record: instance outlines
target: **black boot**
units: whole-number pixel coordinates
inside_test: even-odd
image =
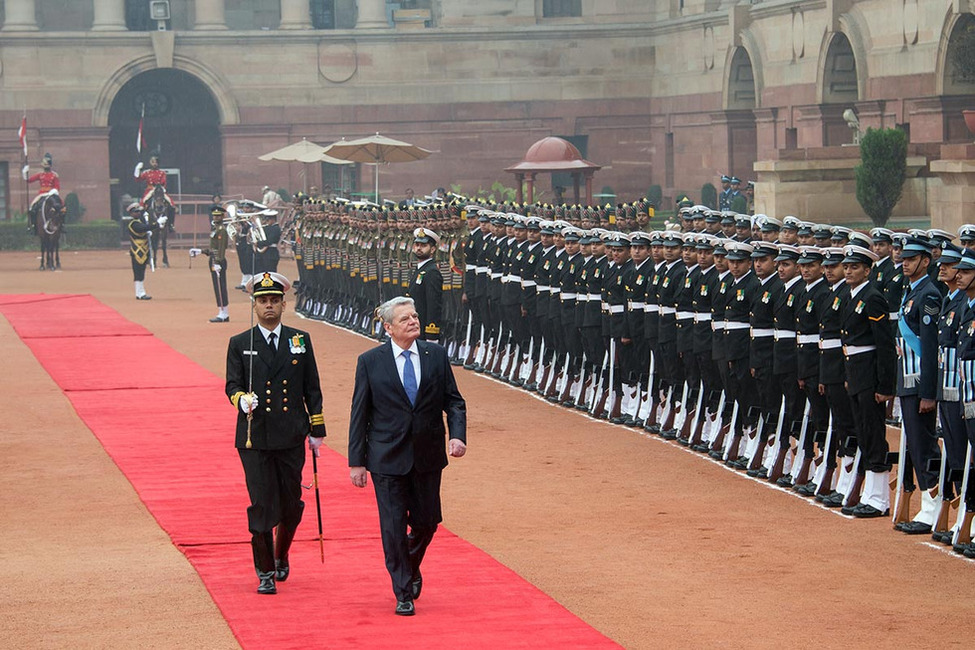
[[[255,567],[259,581],[259,586],[257,590],[258,594],[276,594],[274,557],[273,552],[273,534],[269,531],[265,533],[253,534],[251,541]]]
[[[276,581],[283,582],[289,577],[290,569],[288,553],[296,531],[296,527],[290,527],[280,524],[277,530],[277,535],[275,541],[275,577]]]

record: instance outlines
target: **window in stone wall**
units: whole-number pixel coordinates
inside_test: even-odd
[[[348,198],[358,192],[359,164],[349,165],[343,165],[328,163],[321,163],[322,185],[321,190],[323,196],[329,197],[329,189],[332,196]]]
[[[8,190],[8,162],[0,162],[0,220],[5,221],[9,218],[10,214],[8,208],[9,193]]]
[[[86,31],[90,29],[93,23],[93,8],[91,3],[81,2],[77,0],[36,0],[35,11],[39,28],[44,31]]]
[[[543,17],[549,18],[552,17],[582,17],[581,0],[543,0]]]

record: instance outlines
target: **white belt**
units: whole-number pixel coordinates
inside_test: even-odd
[[[530,288],[535,287],[537,286],[535,281],[531,280],[523,280],[522,283],[522,287],[525,288]]]
[[[561,288],[557,287],[551,287],[550,290],[553,295],[557,295],[561,293]]]
[[[693,319],[695,315],[694,312],[679,311],[675,313],[678,320],[686,320]]]
[[[818,334],[799,334],[797,337],[797,341],[799,345],[814,344],[819,344],[820,339]]]
[[[541,293],[542,292],[549,292],[552,288],[546,285],[538,285],[537,288],[537,292]]]
[[[836,349],[841,347],[842,343],[840,339],[821,339],[819,342],[819,349],[822,350]]]
[[[899,320],[899,312],[894,311],[896,312],[889,312],[888,316],[892,321]]]
[[[508,277],[508,281],[511,282],[519,282],[519,284],[522,280],[521,276],[513,275],[509,275]]]
[[[646,303],[644,309],[645,313],[659,313],[659,305],[656,304]]]
[[[489,271],[488,267],[484,266],[475,266],[475,272],[481,274],[488,273]]]
[[[601,310],[604,311],[608,311],[609,309],[609,304],[605,301],[601,301]]]
[[[640,302],[634,301],[630,303],[630,309],[638,309],[643,310],[646,306],[645,302]]]
[[[578,294],[574,293],[562,293],[560,298],[564,301],[575,300]]]
[[[590,298],[587,294],[578,294],[576,297],[576,302],[587,302],[591,299]]]
[[[766,328],[751,328],[751,338],[763,338],[772,337],[774,334],[774,330]]]
[[[490,278],[493,279],[497,279],[502,278],[502,274],[500,273],[492,273],[494,272],[490,273]]]
[[[876,350],[876,346],[872,345],[861,346],[847,345],[843,345],[843,352],[845,356],[851,356]]]
[[[726,323],[722,321],[712,321],[711,325],[712,331],[721,331],[725,329]]]
[[[694,316],[694,322],[707,322],[712,320],[712,313],[696,313]]]
[[[659,311],[661,315],[668,315],[676,313],[676,309],[672,307],[659,306]]]
[[[612,314],[622,313],[625,309],[625,305],[609,305],[609,312]]]
[[[774,338],[776,341],[784,339],[792,339],[796,338],[796,332],[791,330],[775,329],[773,333]]]
[[[589,293],[586,298],[590,301],[601,301],[601,294],[599,294]]]
[[[749,329],[750,327],[749,323],[745,323],[734,321],[724,321],[724,330],[736,330]]]
[[[476,266],[469,264],[465,264],[465,272],[468,271],[476,271]]]

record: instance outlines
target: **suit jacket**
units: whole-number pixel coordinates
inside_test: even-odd
[[[253,350],[251,350],[251,330],[246,331],[231,337],[228,348],[225,392],[236,407],[240,395],[247,392],[250,386],[260,401],[252,416],[251,431],[252,449],[286,449],[301,445],[309,432],[319,438],[326,435],[322,413],[322,395],[314,352],[309,334],[282,324],[280,339],[275,352],[270,348],[256,325],[253,330]],[[244,449],[247,437],[247,418],[238,410],[235,447]],[[253,365],[253,382],[248,381],[248,370]]]
[[[398,374],[391,344],[387,342],[360,355],[357,364],[350,420],[348,458],[350,467],[365,466],[370,472],[402,476],[414,469],[419,472],[441,471],[447,464],[445,433],[466,443],[466,403],[457,388],[445,349],[437,344],[417,340],[420,363],[420,379],[415,404],[411,405]],[[448,427],[443,426],[445,413]]]

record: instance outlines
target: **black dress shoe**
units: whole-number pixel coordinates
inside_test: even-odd
[[[859,518],[876,518],[890,515],[889,514],[889,509],[882,511],[865,503],[860,503],[852,509],[852,516]],[[844,508],[844,513],[846,509]]]
[[[964,554],[967,549],[969,548],[970,544],[960,543],[962,544],[953,544],[952,549],[954,553],[959,554]]]
[[[698,443],[690,447],[691,450],[701,453],[706,453],[710,451],[710,449],[707,443]]]
[[[152,300],[151,296],[145,294],[140,296],[136,296],[137,301],[138,300]]]
[[[413,599],[415,600],[419,598],[421,593],[423,584],[423,580],[422,576],[418,570],[416,574],[411,582],[411,591]]]
[[[930,533],[932,529],[932,525],[917,521],[910,521],[902,523],[900,530],[902,532],[909,535],[917,535]]]
[[[276,594],[275,575],[275,571],[269,571],[267,572],[258,572],[259,584],[257,591],[258,594],[269,595]]]
[[[290,572],[290,567],[287,560],[275,559],[275,571],[274,573],[275,581],[279,582],[283,582],[288,579]]]
[[[220,323],[229,322],[229,317],[223,317],[217,316],[210,319],[209,318],[209,322],[214,323]]]
[[[945,531],[936,531],[932,533],[932,539],[937,542],[947,545],[952,545],[953,533],[950,529]]]
[[[794,484],[793,483],[792,477],[788,475],[780,476],[776,481],[776,485],[780,487],[787,488],[792,488]]]
[[[816,496],[816,483],[811,481],[803,485],[798,485],[793,488],[797,493],[803,496],[808,497],[812,497]]]
[[[661,437],[666,440],[674,440],[678,437],[679,433],[676,429],[669,429],[660,432]]]
[[[971,559],[975,559],[975,544],[969,544],[963,552],[964,556]]]
[[[721,460],[723,457],[723,452],[719,450],[712,450],[708,451],[709,458],[710,457],[716,460]]]
[[[839,508],[843,506],[844,494],[836,492],[825,497],[822,502],[823,505],[828,508]]]
[[[398,600],[395,610],[395,614],[399,616],[413,616],[415,613],[415,608],[412,600]]]
[[[661,431],[661,426],[658,424],[650,424],[649,426],[645,426],[645,430],[646,430],[650,433],[659,435]]]

